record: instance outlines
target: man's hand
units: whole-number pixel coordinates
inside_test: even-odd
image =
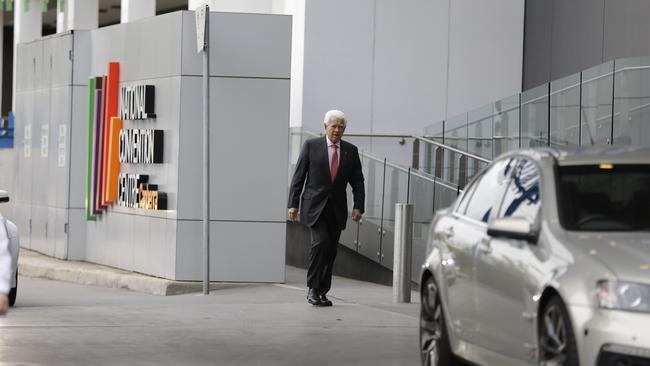
[[[298,208],[289,208],[288,211],[288,217],[290,221],[295,222],[297,218],[298,212]]]
[[[0,294],[0,316],[3,316],[7,314],[9,307],[9,302],[8,298],[6,294]]]
[[[353,209],[352,212],[351,217],[353,221],[357,222],[362,218],[362,214],[360,210],[358,209]]]

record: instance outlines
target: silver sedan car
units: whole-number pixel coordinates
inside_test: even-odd
[[[423,365],[455,365],[467,360],[480,365],[604,365],[627,366],[650,365],[650,148],[614,148],[610,147],[572,152],[550,149],[519,151],[501,156],[475,177],[451,207],[436,214],[430,227],[428,254],[421,276],[420,348]]]

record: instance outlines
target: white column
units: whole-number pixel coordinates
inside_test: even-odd
[[[140,19],[155,16],[156,12],[156,0],[121,0],[121,23],[125,23],[134,21]]]
[[[14,28],[13,59],[13,78],[12,83],[13,87],[12,106],[12,111],[15,112],[16,80],[17,62],[16,64],[17,51],[17,44],[31,41],[40,38],[42,35],[42,11],[41,2],[37,0],[29,0],[29,9],[25,9],[25,0],[20,1],[14,1]]]
[[[63,32],[74,29],[94,29],[98,27],[98,20],[99,0],[64,0],[64,9],[60,9],[61,1],[57,1],[57,33]]]

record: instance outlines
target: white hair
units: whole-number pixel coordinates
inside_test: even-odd
[[[342,111],[338,110],[330,110],[325,114],[324,123],[326,125],[329,123],[332,118],[339,119],[343,121],[343,125],[346,126],[347,122],[345,115]]]

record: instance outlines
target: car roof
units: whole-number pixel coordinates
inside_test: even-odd
[[[650,164],[650,146],[595,146],[572,149],[562,149],[545,147],[512,151],[505,153],[502,157],[517,155],[525,155],[535,160],[539,160],[544,157],[553,157],[559,166],[566,166],[606,164]]]

